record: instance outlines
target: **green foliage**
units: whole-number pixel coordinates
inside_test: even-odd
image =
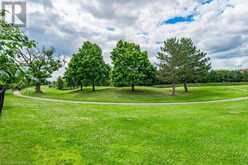
[[[182,64],[180,76],[181,78],[181,82],[185,83],[184,84],[185,92],[188,92],[187,82],[198,82],[204,79],[207,75],[209,70],[211,69],[210,58],[206,57],[207,54],[196,48],[196,46],[194,46],[193,41],[189,38],[181,38],[180,41],[180,50],[182,58],[181,60]]]
[[[105,83],[109,80],[110,67],[106,64],[105,63],[102,56],[102,52],[100,47],[96,44],[92,43],[88,41],[83,44],[83,45],[78,51],[78,52],[74,54],[68,66],[67,70],[65,74],[65,78],[68,83],[69,84],[73,86],[78,85],[83,85],[85,86],[92,85],[92,89],[94,92],[95,88],[95,85],[101,85]]]
[[[68,87],[72,87],[74,88],[81,83],[79,78],[78,75],[78,70],[77,72],[79,65],[78,56],[75,54],[73,54],[71,59],[68,65],[68,69],[67,67],[64,77]]]
[[[57,80],[57,87],[60,91],[61,90],[64,88],[64,82],[62,78],[62,77],[59,76]]]
[[[2,18],[0,21],[0,74],[0,79],[2,86],[9,87],[11,86],[11,83],[17,83],[12,81],[14,80],[12,79],[16,79],[17,73],[23,68],[22,64],[19,60],[18,52],[24,48],[31,48],[36,46],[35,42],[31,40],[29,40],[27,36],[21,31],[21,29],[10,24],[7,24]],[[1,11],[1,15],[3,15],[6,13],[3,11]]]
[[[185,90],[187,93],[187,86],[186,86],[188,82],[198,82],[206,77],[211,67],[211,64],[209,63],[210,59],[207,57],[206,56],[207,54],[198,49],[194,46],[193,41],[189,38],[181,38],[180,41],[181,46],[182,64],[182,68],[180,76],[182,77],[182,80],[181,80],[184,84],[186,88]]]
[[[193,43],[191,39],[187,38],[183,38],[179,39],[175,38],[170,38],[165,41],[163,47],[161,47],[161,52],[158,53],[158,58],[160,62],[160,66],[159,64],[160,69],[159,76],[162,80],[166,80],[167,82],[171,82],[173,85],[173,93],[171,94],[175,95],[175,84],[180,82],[184,82],[185,92],[188,92],[187,82],[198,82],[204,79],[206,76],[211,66],[209,62],[210,58],[206,57],[207,54],[196,48]]]
[[[160,52],[158,52],[158,54],[157,58],[158,58],[160,62],[159,67],[159,75],[160,79],[165,79],[170,82],[172,83],[172,89],[173,87],[172,94],[173,95],[175,95],[175,87],[176,83],[180,82],[181,78],[180,76],[182,71],[182,55],[180,51],[181,50],[180,47],[181,47],[180,42],[178,39],[174,38],[171,38],[164,41],[164,46],[162,47]]]
[[[231,70],[211,70],[208,74],[205,80],[203,81],[206,82],[248,82],[248,73],[247,71]]]
[[[157,57],[159,60],[159,73],[160,79],[164,79],[167,81],[171,82],[176,83],[180,81],[180,77],[179,77],[181,72],[180,63],[181,65],[180,58],[180,53],[179,46],[180,48],[179,41],[175,38],[170,38],[172,39],[168,39],[164,42],[164,46],[162,48],[161,46],[161,51],[159,52]]]
[[[38,93],[42,92],[40,90],[40,85],[43,84],[47,83],[47,81],[46,79],[51,77],[52,73],[57,70],[61,67],[61,65],[60,61],[54,58],[54,54],[55,50],[54,48],[43,48],[42,51],[37,50],[33,49],[25,49],[19,52],[19,55],[21,60],[24,64],[27,76],[33,81],[36,86],[36,92]]]
[[[25,88],[29,86],[30,84],[30,80],[28,76],[27,76],[25,72],[19,69],[17,69],[14,76],[12,77],[11,82],[11,87],[12,89],[16,89],[20,90]]]
[[[154,67],[149,61],[147,52],[143,51],[141,51],[140,46],[135,44],[136,43],[130,43],[122,40],[117,43],[116,49],[115,47],[111,53],[113,55],[111,56],[112,60],[113,67],[112,74],[112,82],[114,86],[132,86],[132,90],[134,90],[134,86],[137,85],[144,85],[147,83],[152,82],[155,77],[155,69]]]

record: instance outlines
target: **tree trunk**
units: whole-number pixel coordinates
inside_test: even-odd
[[[133,93],[135,91],[135,87],[133,83],[131,86],[132,90]]]
[[[95,81],[93,79],[92,86],[92,91],[95,91]]]
[[[80,83],[80,91],[83,91],[83,85],[84,84]]]
[[[4,88],[0,88],[0,114],[1,114],[3,107],[4,103],[5,89]]]
[[[176,84],[174,83],[172,83],[172,96],[175,96],[176,94]]]
[[[41,93],[41,84],[40,83],[36,83],[35,90],[36,93]]]
[[[187,82],[185,79],[183,83],[184,83],[184,89],[186,93],[188,93],[188,89]]]

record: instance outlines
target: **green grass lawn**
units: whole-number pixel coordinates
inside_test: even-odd
[[[166,164],[204,164],[208,165],[227,164],[243,165],[248,163],[248,101],[241,101],[233,102],[190,105],[143,106],[105,105],[90,105],[55,103],[20,98],[7,94],[4,110],[0,118],[0,164],[43,164],[47,165],[66,164]],[[221,90],[227,97],[242,96],[242,92],[238,92],[228,87],[228,90]],[[208,89],[192,89],[191,101],[194,98],[192,93],[200,95],[196,91],[205,91]],[[121,95],[126,96],[125,89],[115,89],[116,90],[122,90]],[[58,98],[59,92],[70,92],[53,90]],[[240,86],[239,89],[246,89],[248,86]],[[76,92],[75,98],[77,94],[81,96],[82,94]],[[134,101],[143,101],[140,98]],[[91,92],[85,95],[93,95]],[[147,95],[141,94],[142,98]],[[100,96],[95,99],[101,100]],[[102,92],[98,92],[102,97]],[[211,93],[218,92],[213,90]],[[46,97],[50,96],[48,92]],[[132,100],[127,97],[126,100]],[[139,94],[135,94],[138,98]]]
[[[28,95],[49,98],[72,100],[92,101],[101,102],[172,102],[195,101],[200,101],[215,100],[233,98],[248,96],[248,85],[236,85],[234,86],[205,86],[191,87],[189,93],[185,93],[182,87],[177,87],[177,96],[175,97],[171,96],[171,89],[169,88],[142,87],[137,87],[135,92],[130,91],[130,88],[124,87],[126,88],[102,87],[97,87],[97,91],[93,92],[92,93],[91,88],[87,88],[84,92],[77,90],[59,90],[52,88],[42,87],[43,94],[38,94],[38,95],[34,93],[34,88],[30,88],[23,91],[23,94]]]

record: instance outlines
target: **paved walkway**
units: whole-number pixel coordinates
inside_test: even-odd
[[[124,103],[106,102],[99,102],[81,101],[69,100],[55,99],[36,97],[26,96],[21,94],[20,91],[15,91],[14,94],[16,96],[29,99],[35,100],[52,102],[61,103],[81,104],[85,104],[102,105],[117,105],[134,106],[153,106],[170,105],[185,105],[198,104],[202,104],[217,103],[230,102],[239,101],[248,100],[248,97],[244,97],[228,99],[217,100],[209,101],[205,101],[187,102],[173,102],[175,103],[169,102],[151,103]]]

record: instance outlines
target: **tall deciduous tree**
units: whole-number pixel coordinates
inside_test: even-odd
[[[154,77],[155,73],[155,69],[153,65],[149,61],[147,52],[143,51],[141,51],[140,46],[129,42],[120,40],[117,44],[116,49],[115,47],[111,53],[113,55],[111,56],[112,60],[113,67],[112,74],[112,83],[116,86],[131,86],[132,91],[136,90],[135,89],[135,85],[144,85],[148,80],[149,82],[149,78]]]
[[[90,43],[92,42],[86,41],[88,42],[84,42],[83,46],[79,49],[77,53],[74,54],[68,68],[67,69],[66,75],[65,75],[67,80],[75,79],[77,83],[81,84],[81,91],[83,85],[87,86],[88,85],[92,85],[92,91],[95,91],[95,86],[103,83],[109,76],[109,68],[105,63],[103,59],[101,48],[96,44]]]

